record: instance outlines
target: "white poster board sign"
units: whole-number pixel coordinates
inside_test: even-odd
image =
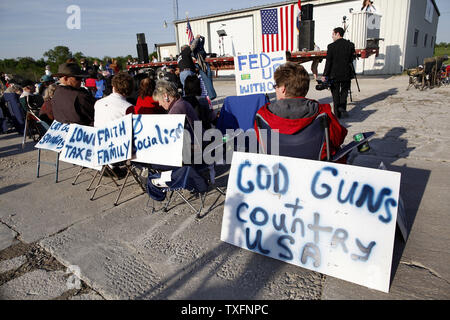
[[[400,173],[340,164],[268,155],[234,152],[229,177],[222,225],[221,240],[245,249],[305,268],[384,292],[388,292],[389,288],[400,184]]]
[[[64,143],[59,159],[62,161],[98,170],[101,170],[101,166],[98,166],[96,156],[96,142],[97,128],[75,124],[71,124]]]
[[[235,57],[234,61],[236,80],[236,90],[238,96],[263,93],[263,94],[275,92],[274,85],[275,85],[273,77],[277,67],[286,62],[286,51],[279,51],[278,52],[262,53],[256,54],[240,55]]]
[[[97,128],[96,139],[97,137],[96,152],[96,157],[98,165],[111,164],[131,159],[132,151],[132,139],[133,135],[132,122],[132,115],[130,114],[121,118],[109,122],[106,126]]]
[[[62,148],[64,147],[64,143],[65,139],[70,127],[70,124],[64,124],[54,120],[49,128],[44,135],[40,140],[35,146],[37,148],[49,150],[57,152],[61,152]]]
[[[185,120],[185,115],[174,114],[172,115],[133,115],[133,142],[135,150],[135,155],[132,161],[147,163],[182,167],[184,126]]]

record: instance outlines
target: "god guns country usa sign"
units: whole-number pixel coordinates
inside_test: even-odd
[[[221,240],[245,249],[305,268],[384,292],[388,292],[389,288],[400,184],[400,174],[395,172],[324,162],[268,155],[234,152],[229,177],[221,233]]]

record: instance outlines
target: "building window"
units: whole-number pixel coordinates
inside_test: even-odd
[[[427,45],[428,34],[425,34],[424,41],[424,47],[428,46]]]
[[[414,40],[413,45],[415,46],[419,45],[418,44],[419,30],[415,29],[414,38]]]
[[[430,44],[430,47],[433,47],[434,43],[434,36],[432,36]]]

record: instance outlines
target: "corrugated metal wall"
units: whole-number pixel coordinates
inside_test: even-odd
[[[378,0],[374,2],[378,13],[382,15],[380,31],[380,37],[385,40],[379,42],[379,57],[372,56],[367,59],[360,59],[357,63],[357,72],[362,72],[365,74],[397,74],[402,72],[403,68],[405,49],[406,26],[408,18],[408,2],[411,0]]]

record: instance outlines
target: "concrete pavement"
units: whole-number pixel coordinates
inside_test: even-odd
[[[411,230],[406,246],[397,234],[394,250],[393,275],[390,292],[386,294],[255,254],[220,241],[220,234],[224,197],[214,192],[209,197],[205,208],[212,209],[201,219],[196,218],[187,206],[178,199],[178,205],[167,213],[151,213],[148,195],[142,195],[138,186],[130,184],[125,190],[119,206],[114,206],[115,193],[108,189],[101,189],[93,202],[89,200],[91,193],[86,191],[91,176],[82,176],[75,187],[71,183],[78,170],[75,166],[61,162],[59,183],[54,183],[54,169],[45,166],[41,168],[42,177],[36,178],[36,150],[33,142],[27,142],[25,149],[21,149],[21,138],[14,134],[0,135],[0,253],[18,242],[39,245],[65,267],[79,266],[81,278],[92,290],[81,298],[91,299],[324,299],[450,299],[450,229],[447,216],[450,206],[449,188],[450,172],[450,112],[449,108],[450,86],[421,92],[416,90],[405,91],[409,80],[404,76],[390,77],[364,77],[359,80],[361,93],[353,86],[353,102],[349,106],[349,117],[342,121],[349,131],[346,142],[350,142],[354,133],[374,130],[377,134],[370,144],[371,150],[365,154],[354,153],[350,160],[356,165],[377,168],[381,161],[391,170],[402,172],[401,189]],[[0,285],[0,299],[15,298],[24,299],[20,286],[42,286],[39,281],[17,278]],[[215,85],[219,100],[235,92],[234,81],[217,81]],[[60,273],[48,277],[48,285],[56,288],[53,295],[38,295],[44,299],[61,296],[65,291],[52,282],[62,278]],[[329,103],[332,99],[329,91],[315,91],[313,81],[308,97]],[[48,161],[54,161],[55,153],[43,151],[43,157]],[[0,263],[15,264],[0,255]],[[46,276],[38,270],[36,280]]]

